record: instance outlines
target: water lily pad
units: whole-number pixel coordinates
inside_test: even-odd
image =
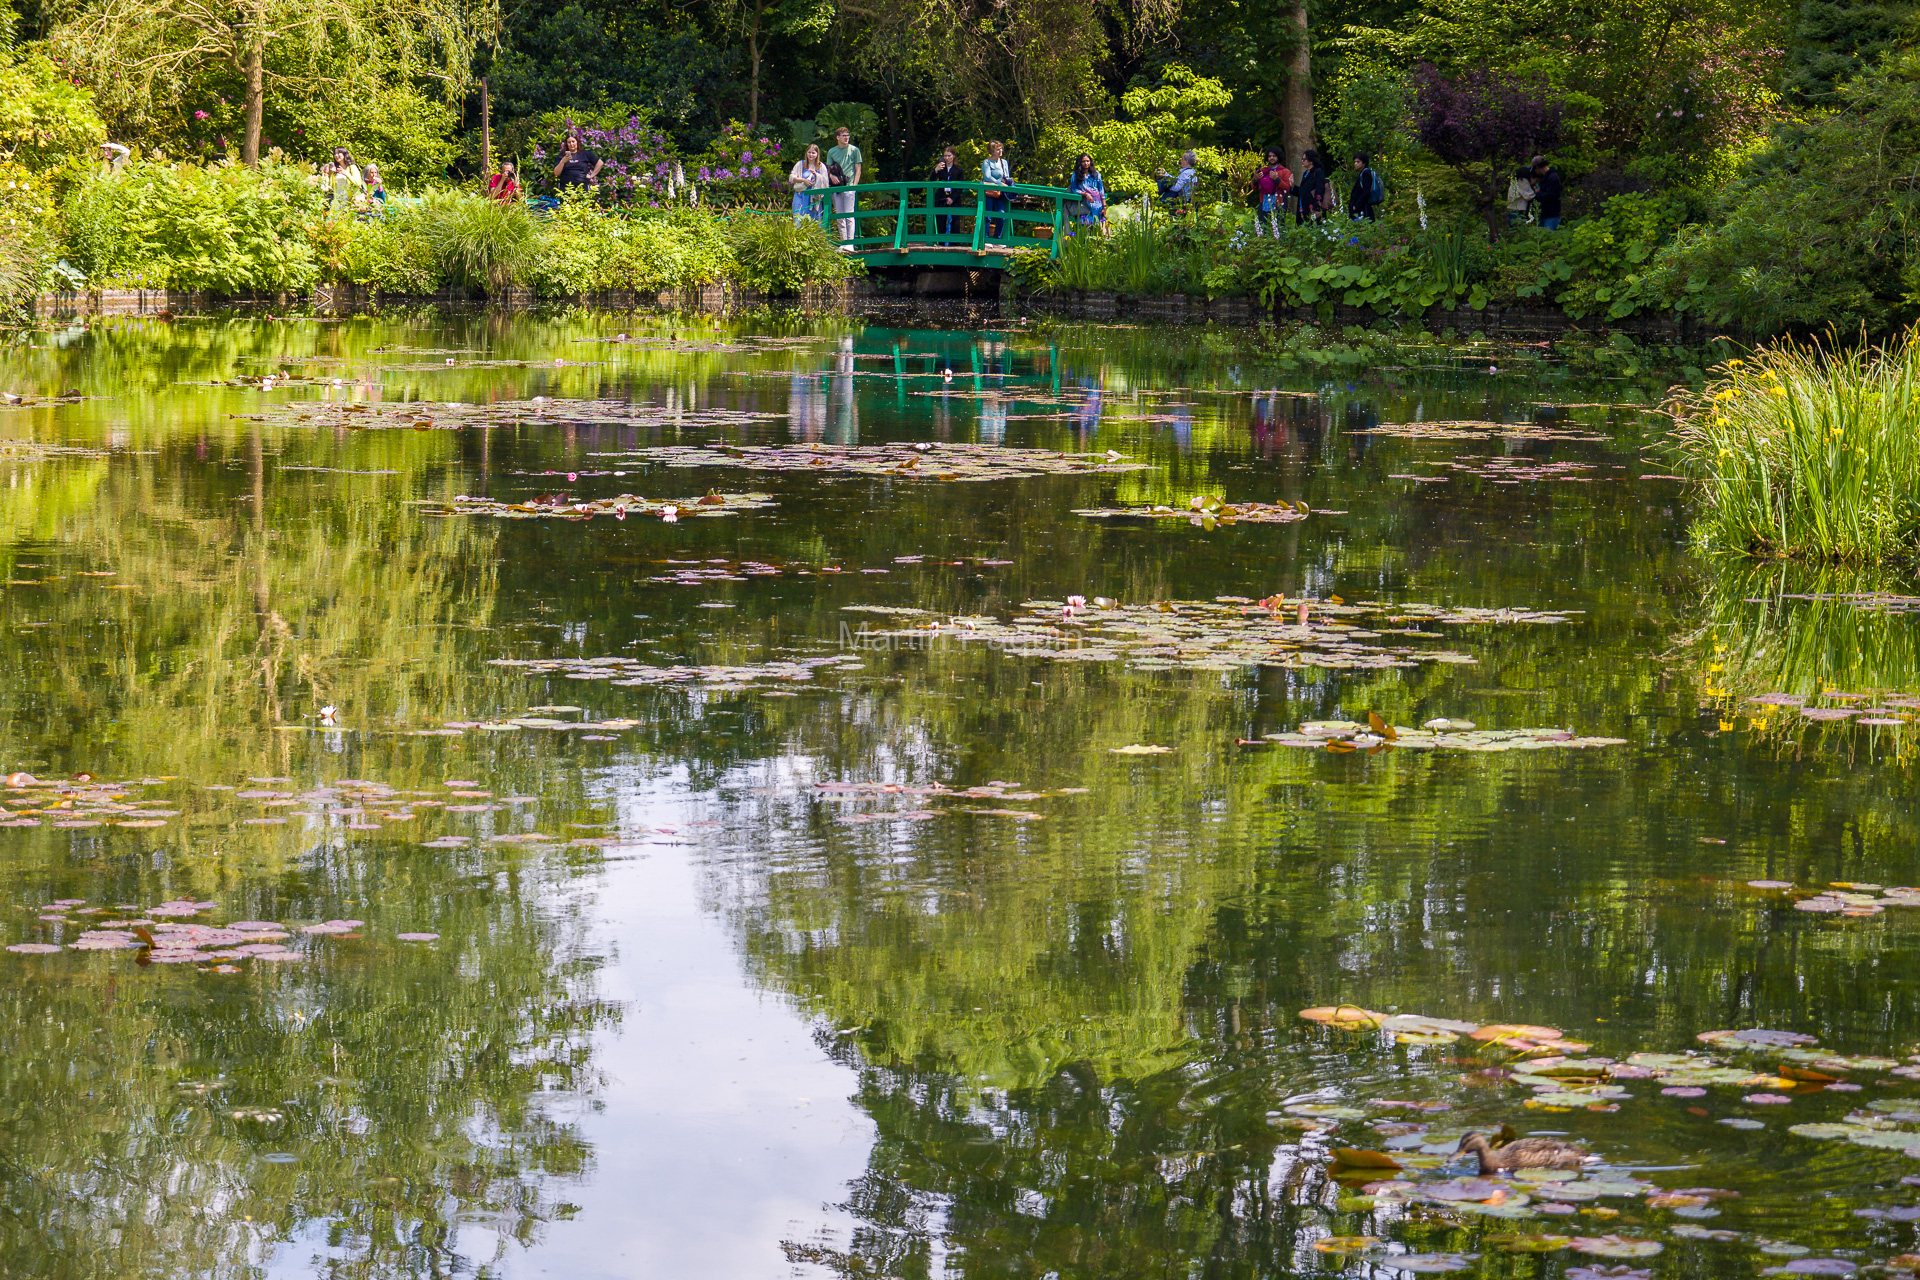
[[[1655,1256],[1663,1251],[1663,1246],[1657,1241],[1610,1234],[1596,1237],[1574,1237],[1569,1244],[1575,1251],[1591,1256],[1611,1258],[1639,1258]]]
[[[1744,1130],[1753,1130],[1765,1128],[1765,1124],[1761,1121],[1737,1117],[1721,1118],[1716,1123],[1732,1128]]]
[[[1400,1254],[1377,1259],[1376,1264],[1391,1270],[1419,1273],[1443,1273],[1466,1269],[1478,1255],[1472,1254],[1429,1253],[1425,1254]]]
[[[1678,1238],[1723,1242],[1734,1242],[1742,1238],[1740,1233],[1736,1231],[1699,1227],[1681,1224],[1671,1228],[1671,1233]]]
[[[1651,1269],[1635,1269],[1623,1264],[1611,1267],[1571,1267],[1565,1272],[1566,1280],[1651,1280],[1654,1273]]]
[[[1571,1237],[1544,1233],[1513,1233],[1488,1236],[1488,1243],[1505,1252],[1516,1253],[1546,1253],[1558,1251],[1570,1243]]]
[[[1849,1275],[1858,1269],[1858,1264],[1842,1259],[1829,1257],[1805,1257],[1789,1262],[1780,1267],[1769,1269],[1769,1274],[1839,1276]]]

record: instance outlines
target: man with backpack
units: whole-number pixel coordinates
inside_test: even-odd
[[[1355,156],[1352,161],[1355,177],[1348,195],[1347,212],[1350,219],[1377,220],[1377,208],[1385,201],[1384,185],[1376,171],[1371,168],[1370,157],[1363,153]]]
[[[852,143],[848,126],[840,126],[835,132],[836,145],[827,152],[829,182],[833,186],[854,186],[860,184],[863,165],[861,149]],[[837,219],[837,229],[843,251],[852,252],[851,242],[856,237],[856,219],[850,216],[855,212],[856,196],[850,192],[834,194],[831,198]]]

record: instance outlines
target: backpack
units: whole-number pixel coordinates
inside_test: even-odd
[[[848,185],[848,178],[842,167],[836,162],[829,162],[827,168],[829,179],[831,185]]]
[[[1318,193],[1316,206],[1319,210],[1332,212],[1338,209],[1338,196],[1331,181],[1323,177]]]
[[[1384,183],[1376,171],[1369,170],[1369,193],[1370,204],[1376,206],[1384,203],[1385,197]]]

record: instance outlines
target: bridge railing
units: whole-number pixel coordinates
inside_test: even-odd
[[[1055,258],[1076,197],[1066,189],[1022,183],[992,184],[973,182],[929,180],[925,181],[868,183],[820,189],[814,193],[822,224],[836,240],[864,254],[942,250],[980,254],[1024,248],[1045,248]],[[835,212],[835,197],[853,196],[853,212]],[[852,238],[840,237],[838,221],[851,219],[854,224]],[[946,193],[951,193],[952,205],[936,203]],[[1010,207],[989,207],[990,200]]]

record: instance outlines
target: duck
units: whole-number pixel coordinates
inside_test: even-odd
[[[1553,1138],[1530,1138],[1508,1141],[1498,1146],[1492,1145],[1484,1134],[1469,1133],[1460,1141],[1460,1153],[1477,1155],[1481,1175],[1528,1168],[1576,1169],[1596,1159],[1584,1149],[1572,1143]]]

